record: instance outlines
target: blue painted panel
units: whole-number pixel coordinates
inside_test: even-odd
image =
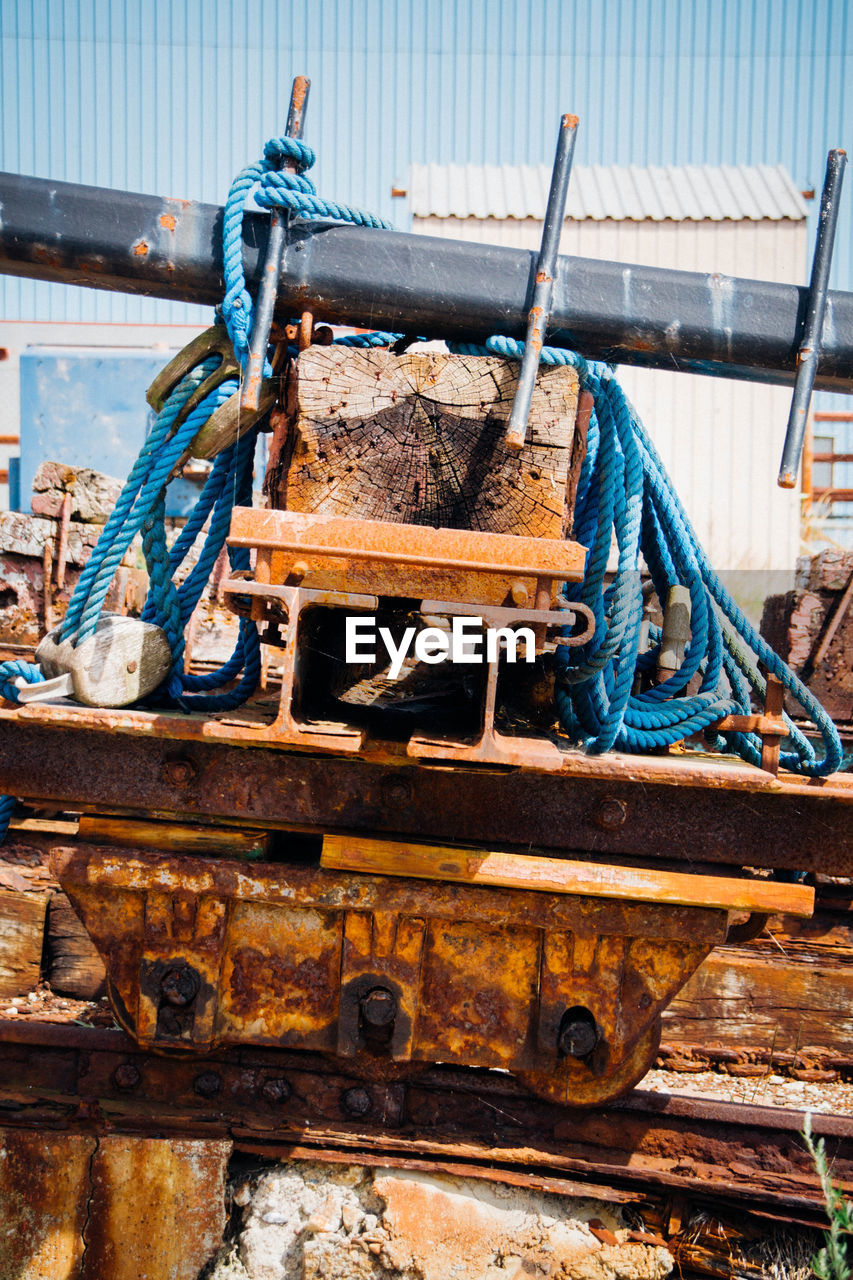
[[[403,205],[390,199],[392,185],[404,185],[410,163],[551,163],[559,113],[571,109],[582,117],[576,161],[586,164],[784,163],[801,189],[821,186],[828,148],[853,143],[853,21],[849,0],[288,0],[3,0],[0,4],[0,169],[221,203],[234,172],[259,155],[265,138],[284,127],[291,77],[301,72],[313,78],[306,137],[318,151],[316,178],[321,192],[400,221]],[[202,308],[16,280],[0,281],[0,312],[5,318],[136,322],[204,323]],[[843,199],[833,285],[853,289],[853,176]]]
[[[21,418],[20,469],[18,483],[18,509],[29,509],[33,478],[40,463],[50,459],[74,466],[87,466],[123,480],[128,474],[147,435],[153,416],[145,400],[146,389],[169,357],[147,350],[114,352],[66,347],[33,347],[22,353],[20,363]],[[185,516],[198,496],[197,486],[181,480],[170,487],[167,498],[167,515]]]

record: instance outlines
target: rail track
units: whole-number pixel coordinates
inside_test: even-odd
[[[409,1079],[367,1081],[346,1075],[322,1056],[242,1048],[198,1059],[146,1053],[120,1029],[0,1019],[0,1109],[5,1127],[42,1131],[121,1133],[230,1141],[236,1151],[280,1159],[304,1158],[452,1171],[624,1204],[680,1199],[810,1226],[823,1225],[824,1213],[818,1182],[800,1136],[805,1118],[803,1112],[637,1090],[628,1098],[603,1108],[577,1112],[528,1095],[504,1072],[436,1067]],[[825,1140],[835,1179],[848,1193],[853,1191],[853,1117],[815,1114],[812,1128]]]

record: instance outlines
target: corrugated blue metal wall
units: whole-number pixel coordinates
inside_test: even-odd
[[[287,0],[1,0],[2,168],[61,179],[213,201],[223,200],[230,178],[284,124],[291,76],[305,72],[313,79],[306,137],[320,152],[315,177],[322,192],[401,219],[401,203],[390,200],[391,185],[404,182],[410,162],[551,162],[559,112],[573,109],[583,118],[576,159],[581,163],[785,163],[801,188],[820,187],[828,147],[853,143],[853,21],[848,0]],[[202,318],[195,308],[6,280],[0,301],[5,318],[193,321]],[[853,288],[853,191],[846,191],[833,283]]]

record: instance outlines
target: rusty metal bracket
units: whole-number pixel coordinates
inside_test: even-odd
[[[533,1093],[571,1106],[594,1105],[625,1093],[647,1071],[657,1050],[661,1012],[714,946],[726,936],[726,909],[435,882],[376,875],[356,875],[292,863],[258,864],[171,856],[167,853],[80,845],[53,849],[51,865],[105,960],[115,1014],[143,1047],[208,1053],[215,1045],[252,1044],[320,1051],[346,1060],[365,1079],[393,1079],[431,1062],[498,1067],[517,1075]],[[582,1017],[595,1033],[581,1040],[568,1027]]]

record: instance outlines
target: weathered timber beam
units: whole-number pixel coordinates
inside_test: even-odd
[[[610,361],[756,380],[792,382],[807,293],[804,287],[561,256],[555,275],[549,342]],[[309,306],[317,319],[436,337],[477,340],[495,332],[523,338],[533,292],[536,255],[529,251],[299,220],[288,232],[276,311],[288,319]],[[210,205],[0,173],[0,273],[214,305],[222,299],[221,208]],[[837,291],[828,294],[817,388],[853,394],[853,294]],[[244,221],[244,262],[250,284],[258,283],[269,224],[267,215],[248,213]]]

